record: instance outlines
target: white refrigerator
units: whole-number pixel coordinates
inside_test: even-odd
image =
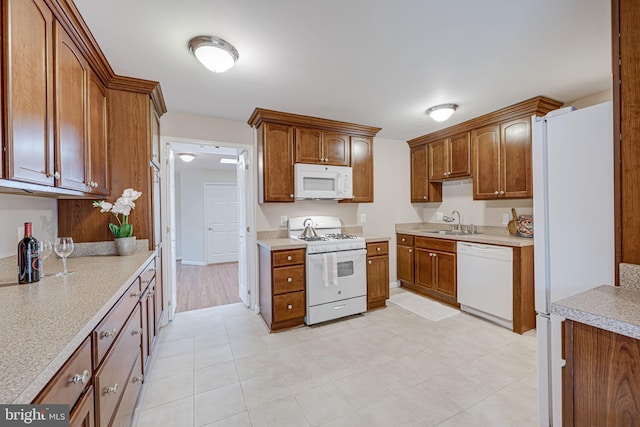
[[[613,108],[610,102],[576,110],[568,107],[550,112],[544,117],[532,117],[534,251],[535,301],[538,349],[538,398],[540,426],[562,426],[562,392],[561,369],[564,364],[561,355],[561,317],[549,314],[551,303],[600,285],[614,283],[614,208],[613,157]]]

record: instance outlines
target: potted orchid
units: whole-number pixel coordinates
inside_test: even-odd
[[[110,223],[109,228],[115,238],[116,249],[120,255],[127,255],[135,251],[135,238],[133,235],[133,226],[129,221],[129,217],[131,210],[135,208],[135,201],[143,194],[130,188],[124,190],[123,194],[114,202],[102,201],[94,201],[92,206],[100,208],[100,212],[109,212],[115,217],[118,223]]]

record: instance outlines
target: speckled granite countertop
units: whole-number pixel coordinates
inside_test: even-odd
[[[257,240],[257,244],[266,248],[269,250],[277,250],[298,249],[302,249],[306,248],[306,243],[302,241],[294,239],[286,238],[274,238],[272,239]]]
[[[640,291],[607,285],[603,285],[598,287],[564,299],[551,304],[551,313],[559,315],[575,321],[640,340]]]
[[[423,237],[429,237],[450,240],[477,243],[491,244],[514,247],[533,246],[533,238],[517,237],[509,235],[505,227],[475,226],[479,234],[447,235],[443,235],[429,232],[429,231],[446,230],[451,229],[451,226],[446,224],[422,223],[411,223],[409,224],[396,224],[395,229],[397,233],[405,234]]]
[[[76,349],[98,324],[109,310],[152,258],[156,252],[142,251],[126,257],[113,256],[81,257],[67,259],[68,269],[75,273],[66,277],[52,276],[56,272],[62,270],[62,260],[54,257],[45,260],[45,274],[52,274],[33,284],[0,286],[0,297],[2,307],[0,314],[1,333],[0,341],[0,403],[30,403]],[[0,283],[16,282],[17,271],[16,256],[0,260]]]

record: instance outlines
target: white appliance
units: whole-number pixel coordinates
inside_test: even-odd
[[[487,319],[510,329],[513,327],[513,249],[509,247],[461,242],[457,242],[457,278],[458,284],[457,295],[461,310]]]
[[[561,357],[561,317],[550,314],[550,303],[600,285],[614,283],[614,214],[613,151],[613,104],[609,102],[578,110],[570,107],[550,112],[544,118],[532,117],[533,169],[535,308],[537,313],[539,416],[539,426],[562,426],[562,397],[561,370],[564,363]]]
[[[295,199],[349,199],[353,197],[352,180],[352,167],[297,163],[294,166],[294,191]]]
[[[342,233],[340,219],[336,217],[322,216],[305,217],[290,218],[288,223],[289,237],[305,241],[307,245],[306,252],[306,309],[305,324],[310,325],[367,311],[366,258],[366,244],[364,238]],[[307,225],[312,225],[319,237],[302,237],[301,233]]]

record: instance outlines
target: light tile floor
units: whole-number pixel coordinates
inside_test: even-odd
[[[536,340],[534,332],[521,336],[463,312],[435,323],[389,303],[387,308],[331,323],[270,334],[258,315],[239,303],[177,314],[175,320],[161,331],[157,348],[146,377],[134,423],[137,427],[236,426],[349,426],[493,426],[537,426]]]

